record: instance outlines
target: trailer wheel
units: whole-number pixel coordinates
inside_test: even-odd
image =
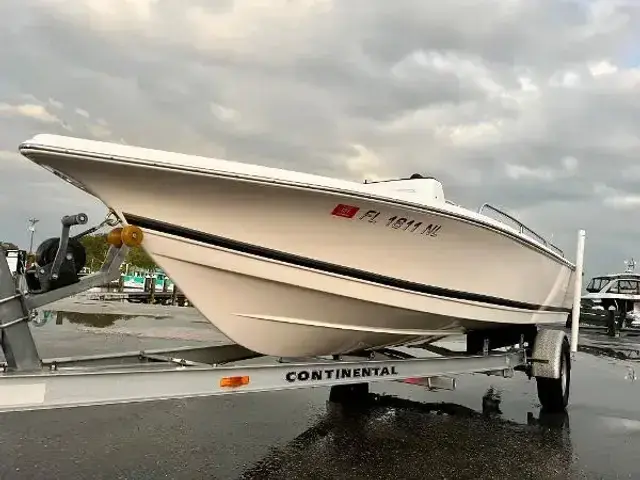
[[[571,369],[571,360],[569,340],[564,335],[560,351],[560,373],[559,378],[536,377],[538,397],[542,405],[543,410],[548,413],[557,413],[565,411],[568,404],[570,391]]]

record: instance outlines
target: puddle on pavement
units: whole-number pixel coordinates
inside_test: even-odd
[[[511,389],[486,388],[486,379],[452,394],[455,401],[450,401],[448,395],[425,393],[426,400],[418,400],[414,389],[392,394],[369,394],[369,400],[358,406],[348,407],[327,403],[327,412],[319,416],[314,424],[290,441],[273,446],[268,453],[241,473],[239,478],[269,480],[308,478],[357,479],[363,478],[390,479],[454,478],[474,480],[487,479],[578,479],[637,478],[640,471],[634,456],[640,439],[640,412],[623,410],[606,402],[611,398],[605,394],[593,403],[586,399],[584,387],[598,381],[598,373],[591,379],[592,368],[581,363],[581,373],[575,378],[578,395],[574,396],[575,405],[562,414],[546,414],[535,401],[535,388],[525,382],[509,380]],[[638,396],[626,391],[631,403],[637,402]],[[501,410],[511,410],[507,416]]]
[[[378,396],[371,394],[369,404],[348,407],[327,403],[327,411],[315,424],[288,443],[273,449],[268,455],[241,473],[240,479],[332,478],[375,478],[379,479],[414,478],[428,478],[492,479],[501,478],[531,478],[558,479],[581,478],[580,468],[575,464],[567,414],[553,415],[530,411],[521,423],[495,418],[495,409],[501,401],[491,389],[484,395],[490,400],[481,412],[457,403],[426,403],[386,395]]]
[[[106,328],[111,327],[135,320],[148,324],[156,320],[161,320],[171,318],[171,315],[125,315],[118,313],[83,313],[68,311],[39,310],[37,316],[32,320],[32,324],[37,327],[48,325],[62,326],[66,324],[71,325],[78,325],[96,328]]]
[[[168,314],[140,312],[133,313],[115,312],[85,312],[69,311],[61,309],[53,310],[38,310],[36,316],[30,321],[35,334],[47,337],[58,335],[70,335],[88,333],[98,333],[106,335],[127,336],[186,341],[209,342],[217,343],[221,342],[228,343],[226,338],[208,322],[199,325],[187,315],[183,316],[172,312]]]

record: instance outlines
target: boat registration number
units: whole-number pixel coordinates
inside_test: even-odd
[[[393,216],[382,215],[382,212],[374,210],[369,210],[358,216],[358,220],[373,224],[382,224],[384,227],[419,235],[423,235],[431,237],[437,237],[443,226],[435,223],[428,223],[416,220],[409,217],[395,215]]]

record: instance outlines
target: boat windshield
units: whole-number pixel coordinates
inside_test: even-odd
[[[638,295],[640,292],[640,284],[637,280],[627,279],[621,279],[616,282],[609,288],[607,293],[629,294],[634,295]]]
[[[586,292],[595,293],[600,292],[612,279],[605,277],[594,277],[589,283],[586,288]]]
[[[611,282],[611,286],[603,293],[640,295],[640,281],[636,279],[623,278],[614,280],[610,277],[596,277],[590,281],[586,288],[587,292],[592,293],[601,292],[605,286]]]

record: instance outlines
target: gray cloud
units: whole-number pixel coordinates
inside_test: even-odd
[[[631,222],[640,175],[631,171],[640,148],[637,126],[640,122],[640,68],[627,62],[640,56],[635,50],[640,29],[640,11],[634,2],[619,0],[485,0],[444,2],[364,0],[344,2],[317,0],[258,2],[247,0],[208,2],[151,1],[8,0],[0,4],[0,62],[11,67],[0,79],[0,106],[0,123],[0,151],[16,151],[17,144],[35,133],[47,131],[264,164],[355,179],[397,176],[419,171],[435,175],[444,182],[446,194],[470,206],[492,201],[517,214],[570,251],[578,228],[588,229],[587,267],[593,272],[621,268],[623,259],[636,253],[631,238],[639,233]],[[26,217],[41,216],[41,236],[55,235],[57,216],[82,208],[101,216],[100,204],[40,170],[0,155],[0,215],[5,239],[24,243]],[[60,121],[44,121],[43,111],[14,109],[22,105],[38,106]],[[13,204],[4,201],[29,191]]]

